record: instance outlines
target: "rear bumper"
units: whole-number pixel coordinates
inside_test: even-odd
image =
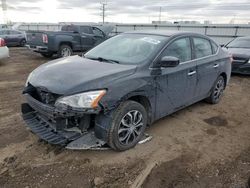
[[[4,46],[5,47],[0,47],[0,59],[4,59],[9,57],[9,51],[8,47]]]
[[[30,45],[26,45],[27,48],[32,51],[40,53],[48,53],[49,51],[47,46],[42,46]]]

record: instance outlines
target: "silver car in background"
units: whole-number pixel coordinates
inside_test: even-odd
[[[2,29],[4,30],[0,30],[0,38],[3,38],[4,39],[7,46],[23,46],[21,47],[25,46],[26,42],[26,34],[23,32],[16,30],[6,29]]]

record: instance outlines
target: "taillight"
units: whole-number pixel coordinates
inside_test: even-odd
[[[48,36],[45,34],[42,35],[43,43],[48,43]]]
[[[6,45],[5,40],[4,39],[0,39],[0,47],[2,47]]]

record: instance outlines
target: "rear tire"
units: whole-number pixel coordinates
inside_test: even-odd
[[[223,76],[219,76],[214,85],[212,89],[212,91],[210,95],[206,100],[208,103],[215,104],[219,103],[223,95],[223,94],[225,87],[225,78],[224,80]]]
[[[73,53],[71,46],[63,44],[63,46],[62,44],[59,48],[58,55],[59,58],[63,57],[67,57],[72,55]]]
[[[141,139],[143,137],[145,129],[146,129],[147,121],[147,113],[145,109],[141,104],[134,101],[127,101],[123,103],[114,111],[114,112],[112,116],[111,125],[108,131],[108,145],[113,149],[118,151],[122,151],[127,150],[134,147]]]

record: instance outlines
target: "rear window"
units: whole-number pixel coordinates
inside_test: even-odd
[[[61,31],[72,31],[72,32],[77,30],[75,26],[71,25],[65,25],[67,26],[62,26]]]
[[[213,54],[211,45],[209,40],[202,38],[194,38],[194,46],[195,50],[196,58],[200,58],[208,56]]]

